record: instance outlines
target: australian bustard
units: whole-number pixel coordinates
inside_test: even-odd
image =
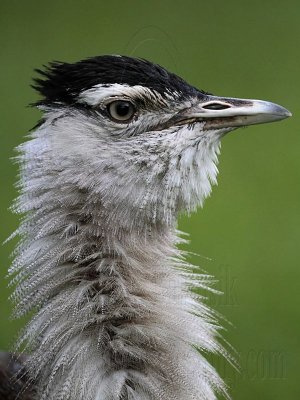
[[[216,181],[220,140],[226,133],[242,126],[279,120],[291,115],[281,106],[266,101],[218,97],[192,87],[179,77],[148,61],[121,56],[99,56],[72,64],[56,62],[41,72],[34,86],[43,97],[37,104],[44,117],[30,135],[30,140],[19,146],[20,184],[21,193],[14,207],[15,211],[25,215],[17,232],[21,239],[10,273],[16,288],[12,298],[17,304],[14,316],[19,317],[34,309],[35,314],[21,335],[18,346],[26,345],[30,354],[23,367],[29,379],[24,391],[32,384],[35,390],[34,399],[77,400],[213,400],[219,392],[227,395],[226,388],[216,371],[204,357],[209,352],[226,354],[219,341],[219,327],[214,313],[189,289],[196,286],[205,291],[211,287],[209,277],[203,273],[195,274],[176,246],[182,240],[176,229],[177,216],[181,211],[193,212],[211,192],[211,187]]]

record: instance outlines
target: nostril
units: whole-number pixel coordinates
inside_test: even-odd
[[[210,103],[202,107],[202,108],[212,110],[221,110],[225,109],[230,108],[230,105],[227,104],[214,102],[215,103]]]

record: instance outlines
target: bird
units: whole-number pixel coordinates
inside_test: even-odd
[[[216,96],[192,86],[180,77],[159,65],[143,59],[117,55],[100,55],[72,63],[55,61],[37,70],[33,85],[41,97],[34,105],[43,113],[42,118],[29,134],[28,140],[18,146],[16,160],[20,168],[19,195],[11,209],[23,217],[14,235],[20,237],[9,272],[15,318],[30,314],[29,322],[22,331],[15,347],[15,353],[24,352],[20,363],[26,382],[18,395],[20,399],[32,390],[29,398],[43,400],[213,400],[219,395],[229,398],[229,389],[208,359],[209,353],[220,354],[231,361],[231,356],[222,339],[219,317],[206,302],[207,293],[214,290],[212,277],[198,267],[189,263],[179,245],[188,241],[176,224],[180,213],[191,213],[202,206],[217,181],[217,166],[221,140],[226,134],[240,127],[282,120],[292,114],[284,107],[267,101]]]

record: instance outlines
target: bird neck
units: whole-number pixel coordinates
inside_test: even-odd
[[[221,348],[216,340],[217,324],[210,310],[202,303],[197,303],[188,290],[195,278],[176,246],[179,241],[174,225],[160,223],[146,224],[144,231],[123,225],[121,220],[112,219],[111,210],[104,207],[102,197],[91,200],[90,193],[71,180],[57,178],[65,173],[53,164],[49,167],[47,153],[49,149],[32,140],[23,147],[22,166],[22,183],[23,191],[15,208],[20,212],[28,212],[18,231],[24,238],[19,247],[19,254],[11,271],[18,286],[13,297],[19,303],[15,315],[20,316],[31,310],[37,310],[21,338],[19,344],[25,343],[32,350],[27,366],[33,382],[37,382],[38,399],[68,399],[72,400],[123,399],[214,399],[214,388],[223,390],[222,382],[215,371],[191,344],[205,351],[219,352]],[[198,275],[198,285],[208,289],[209,281],[207,275]]]

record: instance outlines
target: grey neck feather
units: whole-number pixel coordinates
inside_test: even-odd
[[[32,352],[27,366],[33,381],[37,382],[37,399],[74,400],[117,400],[121,399],[144,400],[169,400],[216,399],[216,392],[226,392],[221,379],[204,357],[206,351],[225,354],[218,342],[218,325],[213,314],[198,296],[192,294],[189,289],[198,286],[204,290],[209,289],[210,277],[204,274],[194,275],[176,245],[181,241],[176,230],[176,217],[181,208],[191,211],[209,194],[211,183],[215,182],[217,170],[215,166],[218,149],[217,141],[196,150],[188,146],[178,155],[175,150],[166,155],[163,146],[156,145],[153,157],[135,153],[135,141],[120,143],[118,150],[97,130],[97,139],[104,137],[100,147],[93,140],[97,127],[73,115],[62,117],[56,112],[48,114],[46,122],[32,134],[32,139],[20,147],[21,182],[22,192],[15,207],[18,213],[27,213],[18,231],[22,238],[11,273],[18,284],[13,298],[17,303],[16,316],[24,315],[30,310],[37,310],[21,337],[18,345],[25,344]],[[68,118],[72,119],[71,130]],[[150,137],[147,146],[152,146]]]

